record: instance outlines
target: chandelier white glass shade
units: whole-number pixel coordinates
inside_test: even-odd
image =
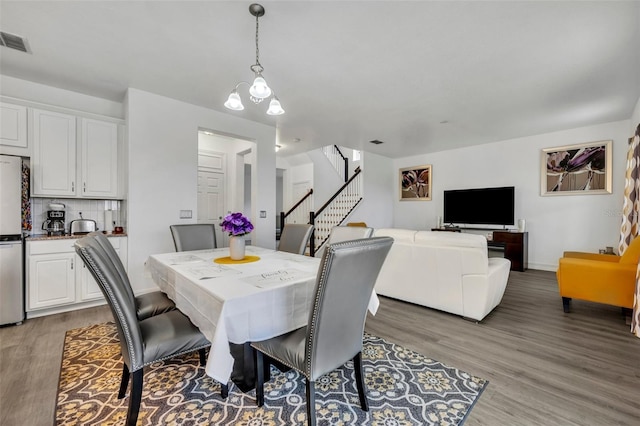
[[[263,77],[256,77],[252,85],[249,90],[250,95],[255,98],[259,99],[261,101],[266,98],[267,98],[271,95],[272,91],[268,86],[266,82]]]
[[[284,114],[284,110],[281,106],[280,102],[275,96],[271,99],[267,113],[269,115],[279,115]]]
[[[239,111],[244,109],[241,99],[237,91],[237,89],[234,89],[232,93],[229,96],[227,100],[224,104],[225,107],[229,109]]]
[[[239,82],[229,96],[224,106],[229,109],[239,111],[245,109],[238,91],[239,86],[245,84],[249,87],[250,100],[257,105],[266,99],[271,98],[267,112],[268,115],[281,115],[285,112],[274,92],[268,85],[262,74],[264,69],[259,62],[259,49],[258,45],[259,23],[259,17],[264,15],[265,11],[264,7],[258,4],[251,4],[249,8],[250,14],[256,17],[256,63],[250,67],[256,77],[251,85],[247,82],[243,81]]]

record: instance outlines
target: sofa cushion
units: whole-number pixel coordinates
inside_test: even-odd
[[[488,253],[486,237],[475,234],[435,231],[419,231],[415,237],[414,249],[417,250],[424,247],[423,254],[432,253],[430,256],[435,256],[439,262],[446,264],[453,264],[457,265],[458,272],[464,275],[473,274],[486,274],[488,266]]]
[[[392,228],[381,228],[375,230],[374,235],[375,237],[388,236],[394,238],[394,242],[407,243],[414,243],[415,235],[419,232],[415,230]]]
[[[464,233],[450,232],[444,232],[438,231],[434,232],[430,231],[418,231],[415,235],[414,239],[415,243],[423,245],[431,245],[457,247],[466,247],[486,249],[487,245],[486,237],[481,235]]]

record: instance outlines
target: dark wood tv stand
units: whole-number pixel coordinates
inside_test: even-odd
[[[488,241],[488,248],[503,249],[505,258],[511,261],[511,270],[524,272],[528,267],[528,232],[494,231],[492,241]]]
[[[431,231],[435,231],[452,232],[461,232],[461,228],[457,227],[447,226],[439,228],[431,228]]]

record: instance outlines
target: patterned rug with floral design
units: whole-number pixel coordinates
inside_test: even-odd
[[[321,378],[316,384],[316,414],[319,425],[461,425],[489,382],[369,334],[365,334],[363,360],[370,410],[364,413],[360,407],[351,363]],[[195,354],[153,364],[145,369],[142,400],[138,425],[230,425],[261,426],[306,425],[305,392],[304,380],[298,373],[291,371],[283,373],[274,368],[271,379],[265,386],[265,406],[256,408],[254,391],[244,393],[234,386],[230,386],[228,399],[220,398],[220,386],[206,375],[199,363],[199,355]],[[56,425],[124,425],[129,397],[117,400],[122,362],[117,334],[114,323],[105,323],[67,331],[64,347],[58,390],[56,416]]]

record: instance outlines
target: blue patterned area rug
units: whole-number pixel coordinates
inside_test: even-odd
[[[368,412],[361,411],[351,363],[321,378],[316,384],[316,412],[318,425],[398,425],[461,425],[489,382],[369,334],[364,335],[363,364],[370,408]],[[265,386],[265,406],[256,408],[254,391],[245,394],[232,385],[226,400],[220,398],[220,385],[207,377],[196,353],[194,354],[156,363],[146,368],[138,425],[208,425],[285,426],[306,424],[305,391],[304,379],[295,371],[281,372],[273,367],[271,379]],[[56,425],[124,425],[129,398],[117,399],[122,363],[116,328],[112,322],[67,331],[64,347],[57,397]]]

